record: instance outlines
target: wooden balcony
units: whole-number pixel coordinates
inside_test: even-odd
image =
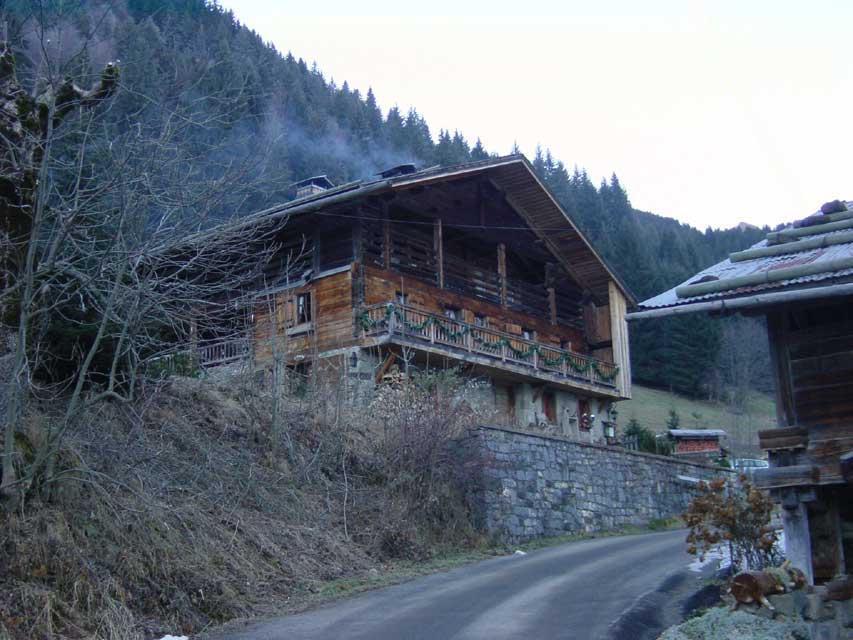
[[[211,340],[200,343],[197,348],[197,356],[199,365],[203,367],[211,367],[236,362],[246,359],[250,353],[249,337],[240,335],[218,340]]]
[[[396,303],[383,303],[365,307],[358,319],[363,338],[376,344],[385,342],[409,345],[467,362],[525,377],[541,379],[610,396],[619,396],[615,383],[619,369],[618,365],[581,354],[485,327],[464,322]]]

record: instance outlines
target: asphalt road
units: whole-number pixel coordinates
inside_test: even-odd
[[[638,640],[656,637],[661,628],[677,622],[681,602],[700,586],[697,574],[686,571],[691,558],[684,552],[684,531],[665,532],[572,542],[519,555],[498,558],[339,601],[305,613],[255,623],[243,629],[213,636],[219,640],[429,640],[576,639]]]

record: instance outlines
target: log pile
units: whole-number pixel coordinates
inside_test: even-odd
[[[766,596],[804,588],[806,581],[805,574],[798,568],[791,566],[790,561],[786,560],[780,567],[775,567],[760,571],[748,571],[739,573],[733,578],[730,591],[735,600],[732,608],[736,609],[740,604],[748,604],[757,603],[771,610],[776,611]]]

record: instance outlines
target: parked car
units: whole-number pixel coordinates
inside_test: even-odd
[[[762,459],[740,458],[735,458],[733,461],[733,467],[736,471],[741,472],[750,477],[757,469],[764,469],[769,468],[769,464],[767,460]]]

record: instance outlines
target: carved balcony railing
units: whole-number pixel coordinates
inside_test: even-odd
[[[562,349],[489,328],[460,321],[397,303],[383,303],[366,307],[360,315],[359,321],[364,337],[395,335],[486,357],[498,362],[504,362],[571,379],[575,379],[612,388],[619,369],[617,365],[582,354]]]
[[[197,348],[197,355],[199,364],[206,367],[215,366],[238,361],[248,357],[250,352],[248,336],[239,336],[226,339],[214,340],[206,341],[199,344]]]

